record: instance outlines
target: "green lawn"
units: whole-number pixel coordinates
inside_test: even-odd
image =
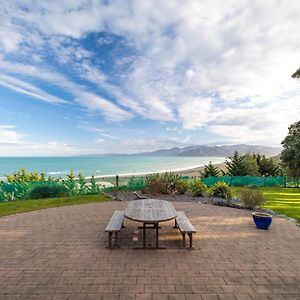
[[[288,216],[297,219],[300,223],[300,188],[263,188],[263,194],[266,201],[263,207],[271,209],[277,212]]]
[[[300,222],[300,188],[294,188],[272,187],[263,187],[259,189],[263,192],[263,195],[266,201],[262,207],[267,208],[279,213],[296,219]],[[234,188],[234,193],[237,193],[238,188]]]
[[[71,205],[80,204],[84,204],[98,202],[104,202],[112,200],[104,195],[82,195],[80,196],[67,197],[57,198],[52,198],[32,200],[23,200],[0,203],[0,217],[3,216],[24,212],[27,212],[41,209]]]

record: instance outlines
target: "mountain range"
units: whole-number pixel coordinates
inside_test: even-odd
[[[224,145],[218,146],[202,145],[190,146],[182,148],[176,147],[169,149],[163,149],[151,152],[145,152],[133,154],[133,155],[144,156],[176,156],[193,157],[197,156],[202,157],[209,156],[224,157],[228,157],[233,155],[236,150],[241,154],[247,154],[258,153],[269,157],[278,155],[281,152],[281,148],[272,147],[256,145],[249,145],[241,144],[239,145]]]

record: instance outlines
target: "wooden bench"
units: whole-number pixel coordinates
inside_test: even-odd
[[[183,239],[183,247],[186,247],[185,236],[187,234],[188,234],[190,242],[189,245],[191,250],[192,248],[193,250],[193,243],[192,234],[195,233],[196,233],[196,231],[194,227],[183,211],[179,211],[175,220],[175,227],[173,228],[178,228],[180,231],[182,235]]]
[[[114,247],[120,248],[119,247],[117,241],[118,232],[122,229],[121,228],[125,227],[123,223],[124,221],[124,212],[122,211],[115,211],[110,219],[110,220],[106,227],[105,232],[108,232],[109,236],[109,240],[107,248],[112,248],[112,243],[113,233],[114,235],[115,240]]]

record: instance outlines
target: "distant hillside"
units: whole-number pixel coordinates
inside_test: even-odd
[[[202,157],[207,156],[228,157],[232,155],[237,150],[240,154],[253,153],[258,153],[266,155],[268,157],[275,156],[279,154],[281,150],[280,148],[251,145],[245,145],[236,145],[214,146],[207,146],[203,145],[195,146],[191,146],[182,148],[174,147],[176,148],[158,150],[153,152],[145,152],[136,154],[134,155],[145,156],[182,156],[193,157],[198,156]]]

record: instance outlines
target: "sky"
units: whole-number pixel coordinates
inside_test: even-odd
[[[300,66],[300,0],[163,0],[74,0],[32,1],[0,0],[0,156],[74,155],[112,153],[132,153],[193,145],[251,144],[273,146],[279,146],[286,134],[289,125],[300,119],[300,82],[290,77]]]

